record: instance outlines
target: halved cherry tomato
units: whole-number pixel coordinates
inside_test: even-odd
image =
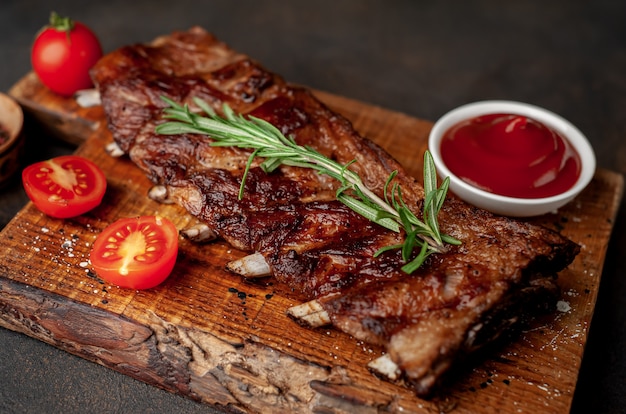
[[[85,158],[73,155],[65,155],[32,164],[24,169],[22,173],[22,179],[25,191],[36,207],[49,216],[57,218],[66,218],[78,216],[94,208],[100,204],[105,193],[107,184],[105,175],[96,164]]]
[[[146,289],[156,286],[164,281],[170,274],[174,267],[178,252],[178,230],[167,218],[151,216],[143,216],[136,218],[126,218],[118,220],[105,228],[95,241],[90,256],[90,260],[94,270],[100,277],[110,283],[120,287],[136,289]]]
[[[96,35],[86,25],[61,16],[53,12],[50,18],[50,23],[39,32],[33,44],[31,52],[31,62],[34,70],[43,84],[54,92],[63,96],[70,96],[78,90],[90,88],[93,84],[89,72],[92,67],[103,55],[100,43]]]

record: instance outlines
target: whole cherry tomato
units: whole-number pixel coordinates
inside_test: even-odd
[[[39,32],[33,44],[31,52],[31,62],[34,70],[43,84],[54,92],[63,96],[71,96],[78,90],[87,89],[93,86],[89,73],[94,64],[102,57],[102,49],[99,41],[95,34],[86,26],[80,22],[76,22],[66,17],[61,17],[53,12],[50,18],[50,23]]]
[[[172,222],[163,217],[153,216],[144,216],[132,218],[123,218],[116,221],[105,228],[95,240],[90,256],[90,261],[95,272],[104,280],[119,287],[135,289],[147,289],[158,285],[168,277],[174,268],[178,252],[178,231]]]
[[[105,193],[107,185],[105,175],[98,166],[88,159],[74,155],[66,155],[35,163],[26,167],[22,173],[23,186],[28,196],[39,210],[52,217],[59,218],[66,218],[78,216],[94,208],[100,204]]]

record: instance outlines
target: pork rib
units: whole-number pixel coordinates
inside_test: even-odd
[[[457,359],[500,334],[505,328],[535,307],[549,307],[556,289],[556,273],[568,265],[578,253],[578,245],[555,232],[520,221],[495,216],[449,197],[440,214],[441,230],[462,241],[461,246],[451,246],[446,253],[431,255],[425,264],[412,275],[402,273],[400,252],[391,251],[373,259],[379,247],[402,242],[403,235],[391,232],[364,219],[334,199],[337,182],[309,170],[286,166],[268,175],[255,164],[247,177],[243,199],[238,198],[239,187],[249,152],[243,149],[210,146],[210,137],[194,134],[164,136],[153,131],[162,120],[163,96],[192,107],[194,96],[205,100],[219,112],[225,102],[236,112],[250,114],[269,121],[286,134],[343,164],[358,160],[352,167],[368,187],[381,196],[388,175],[395,170],[406,201],[418,215],[425,191],[393,158],[375,144],[357,134],[348,120],[329,110],[306,89],[289,84],[248,57],[235,52],[200,27],[155,39],[154,43],[126,46],[105,56],[93,69],[92,76],[99,90],[112,135],[119,146],[154,183],[166,187],[170,197],[236,248],[263,255],[273,277],[313,299],[335,327],[361,340],[384,346],[402,381],[413,386],[417,395],[429,395]]]

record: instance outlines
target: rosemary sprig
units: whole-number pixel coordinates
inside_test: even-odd
[[[252,116],[246,117],[236,113],[227,105],[223,106],[223,117],[218,115],[207,103],[199,99],[193,101],[207,116],[192,112],[189,108],[164,97],[164,101],[170,106],[164,110],[164,117],[173,120],[156,126],[156,133],[169,135],[186,133],[207,134],[213,141],[211,145],[253,149],[246,166],[239,191],[239,199],[243,197],[245,180],[253,160],[258,157],[263,158],[261,168],[266,172],[272,172],[281,165],[286,165],[314,169],[339,181],[341,185],[336,192],[336,199],[364,217],[394,232],[404,231],[406,235],[404,244],[385,247],[376,252],[375,256],[392,249],[401,249],[405,264],[401,269],[409,274],[421,266],[429,254],[446,251],[445,243],[460,244],[458,240],[440,233],[437,216],[443,204],[448,188],[448,177],[437,189],[437,177],[432,157],[427,150],[424,156],[424,179],[425,199],[423,207],[423,222],[405,204],[400,187],[397,183],[391,184],[397,172],[392,173],[386,182],[383,200],[364,185],[359,175],[348,168],[356,161],[343,165],[324,156],[312,148],[298,145],[292,137],[287,137],[267,121]],[[414,251],[420,249],[414,258]]]

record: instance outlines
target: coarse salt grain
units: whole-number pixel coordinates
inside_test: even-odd
[[[561,312],[569,312],[571,309],[571,307],[569,303],[565,301],[558,301],[557,304],[557,310]]]

